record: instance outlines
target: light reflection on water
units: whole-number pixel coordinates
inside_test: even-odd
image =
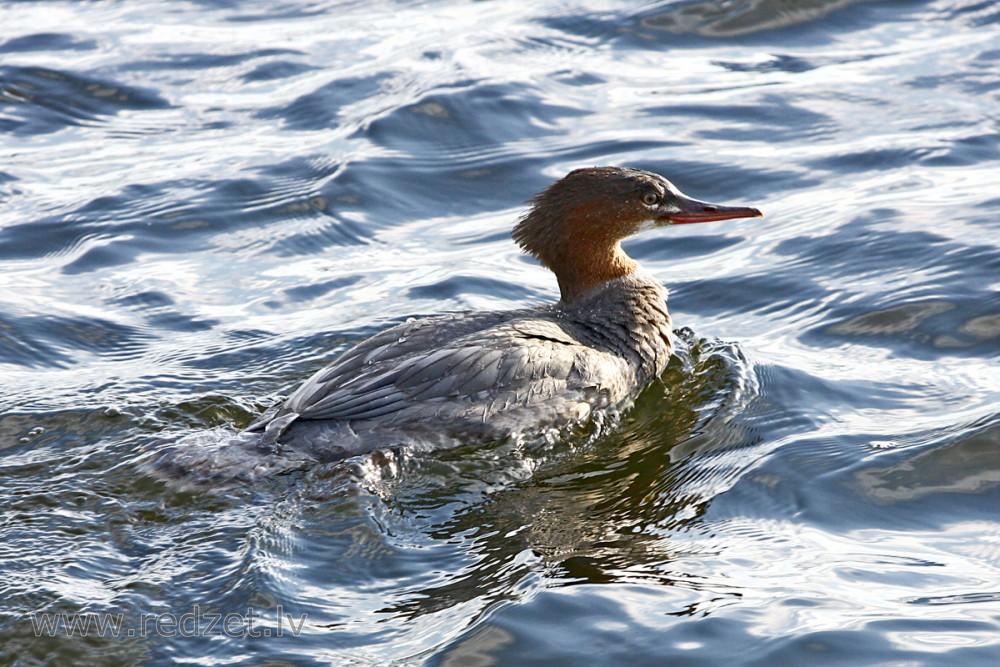
[[[286,3],[275,6],[17,3],[0,6],[0,452],[1,656],[14,663],[288,661],[346,664],[758,664],[991,663],[997,661],[998,344],[1000,252],[996,238],[996,6],[970,2],[664,2],[637,10],[621,3]],[[141,472],[139,454],[153,443],[243,424],[350,343],[412,315],[544,304],[556,294],[552,276],[519,254],[506,234],[529,196],[571,168],[621,163],[662,172],[694,197],[760,206],[768,218],[668,230],[631,239],[625,247],[667,285],[685,351],[616,428],[538,443],[509,443],[295,472],[256,487],[209,494],[164,485]],[[302,636],[277,638],[35,639],[24,616],[39,611],[185,612],[193,606],[309,615]]]

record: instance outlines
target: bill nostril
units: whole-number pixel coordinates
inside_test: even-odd
[[[705,207],[704,205],[704,211],[709,213],[713,213],[718,211],[718,207],[710,205],[706,205]]]

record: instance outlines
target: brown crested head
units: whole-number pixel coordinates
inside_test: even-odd
[[[632,273],[637,265],[620,247],[621,240],[646,229],[662,226],[744,217],[763,217],[756,208],[720,206],[688,198],[662,176],[642,170],[614,167],[595,167],[575,170],[533,197],[530,211],[513,227],[512,238],[527,252],[556,274],[564,302],[571,302],[606,282]]]

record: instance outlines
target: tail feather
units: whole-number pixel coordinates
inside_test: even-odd
[[[225,427],[190,434],[174,441],[154,445],[145,455],[141,468],[154,476],[181,487],[204,488],[224,488],[258,483],[282,474],[322,464],[333,463],[370,452],[381,447],[396,445],[400,437],[361,437],[344,422],[296,420],[278,431],[285,436],[276,442],[273,434],[260,430],[234,433]]]
[[[221,428],[193,434],[150,450],[143,464],[144,470],[156,477],[185,487],[205,487],[222,488],[240,485],[250,485],[272,477],[316,464],[321,461],[306,453],[297,451],[278,451],[261,443],[261,433],[240,432],[236,434]]]

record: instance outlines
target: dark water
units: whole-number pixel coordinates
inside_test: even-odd
[[[1000,4],[968,0],[874,2],[753,0],[634,3],[622,2],[243,3],[205,2],[6,3],[0,7],[0,662],[5,664],[684,665],[963,665],[1000,663],[1000,188]],[[627,243],[628,250],[668,285],[685,349],[611,434],[404,457],[387,470],[368,462],[283,476],[259,488],[199,492],[170,487],[142,472],[141,449],[208,429],[241,426],[350,343],[412,315],[542,304],[556,294],[552,276],[517,253],[506,233],[530,195],[573,167],[616,163],[659,171],[697,198],[760,206],[768,218],[650,232]],[[270,632],[279,616],[305,620],[298,635],[252,637],[148,628],[144,637],[36,635],[31,623],[43,614],[121,614],[130,630],[147,614],[245,613],[251,607]]]

